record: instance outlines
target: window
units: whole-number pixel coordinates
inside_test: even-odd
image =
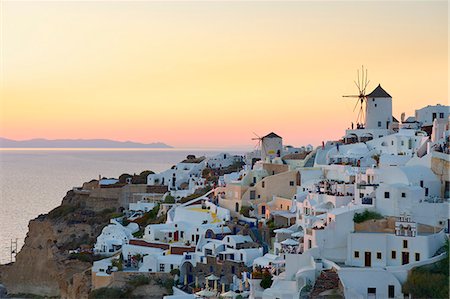
[[[432,120],[433,120],[437,118],[437,113],[432,113]]]
[[[280,208],[282,211],[283,208],[283,204],[280,204]]]
[[[376,288],[368,288],[368,294],[376,294]]]
[[[420,187],[424,188],[423,187],[424,185],[424,181],[422,179],[420,182]]]
[[[384,198],[390,198],[390,193],[389,192],[385,192],[384,194]]]
[[[255,199],[256,195],[256,194],[255,190],[251,190],[250,193],[250,199],[253,200]]]
[[[309,249],[312,248],[312,241],[310,240],[308,240],[308,247]]]
[[[233,265],[231,268],[231,273],[234,274],[235,274],[235,268]]]
[[[391,251],[391,257],[392,259],[396,259],[396,251],[392,250],[394,251]]]
[[[172,233],[170,231],[168,234],[169,238],[173,237],[172,236]]]
[[[262,181],[261,185],[263,189],[264,187],[265,189],[265,181]]]
[[[174,269],[174,265],[172,264],[170,264],[170,270],[173,270]]]
[[[181,238],[184,238],[184,231],[181,231],[180,234]]]
[[[406,198],[406,193],[404,192],[402,192],[401,195],[402,198]]]
[[[388,298],[395,298],[395,289],[394,285],[389,285],[388,288]]]
[[[287,206],[287,210],[290,210],[290,208],[291,207]]]
[[[404,141],[402,139],[401,143],[401,146],[404,146]]]
[[[392,145],[394,145],[394,141],[392,139],[391,144]]]
[[[354,251],[354,258],[359,258],[359,251]]]
[[[415,253],[415,261],[420,261],[420,253]]]
[[[378,127],[381,127],[381,121],[378,121]]]
[[[381,252],[377,252],[376,257],[377,255],[377,259],[382,259],[382,253]]]
[[[290,183],[290,186],[294,186],[294,181],[290,181],[289,185]]]
[[[403,240],[403,248],[408,248],[408,241],[407,240]]]
[[[425,196],[428,196],[429,194],[429,189],[427,188],[425,188]]]
[[[164,272],[165,270],[165,264],[160,264],[160,272]]]
[[[374,104],[375,107],[377,107],[377,104]]]
[[[439,113],[439,118],[443,119],[444,117],[444,113]]]

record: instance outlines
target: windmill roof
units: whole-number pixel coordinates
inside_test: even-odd
[[[371,93],[367,95],[367,97],[374,98],[392,98],[391,95],[390,95],[382,88],[380,84],[379,84]]]
[[[273,132],[270,133],[263,137],[261,138],[282,138],[282,137],[278,135]]]

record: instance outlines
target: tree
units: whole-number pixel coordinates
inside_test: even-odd
[[[262,279],[260,283],[260,286],[264,289],[270,288],[273,282],[272,279],[272,275],[267,270],[265,271],[264,271],[262,275]]]

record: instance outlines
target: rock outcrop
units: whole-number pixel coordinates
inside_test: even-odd
[[[29,228],[24,245],[17,255],[14,263],[0,266],[0,281],[6,288],[9,294],[31,294],[50,297],[73,298],[87,298],[91,287],[90,267],[92,261],[85,259],[93,255],[85,255],[81,258],[69,254],[69,250],[92,246],[103,228],[114,214],[119,206],[119,196],[102,197],[90,197],[90,191],[82,190],[70,190],[64,198],[61,205],[45,215],[41,215],[35,219],[29,222]],[[91,206],[98,206],[104,209],[95,211]]]

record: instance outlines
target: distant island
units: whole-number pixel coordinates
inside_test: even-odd
[[[54,140],[42,139],[41,138],[37,139],[24,140],[18,141],[0,137],[0,148],[171,148],[173,147],[162,142],[146,143],[140,143],[128,141],[117,141],[105,139],[58,139]]]

